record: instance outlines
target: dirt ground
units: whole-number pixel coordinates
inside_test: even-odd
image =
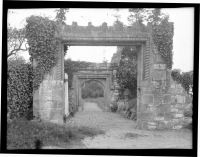
[[[188,149],[192,148],[192,133],[189,129],[174,130],[152,131],[142,130],[136,129],[136,123],[132,120],[127,119],[120,115],[116,113],[107,112],[103,112],[95,103],[91,103],[87,102],[84,106],[84,111],[81,111],[75,114],[75,116],[68,121],[67,124],[77,126],[85,126],[100,129],[105,131],[105,134],[96,136],[92,138],[88,137],[82,140],[84,147],[79,148],[100,148],[104,149],[108,148],[115,149],[134,149],[169,148],[180,148],[184,149],[184,148]]]

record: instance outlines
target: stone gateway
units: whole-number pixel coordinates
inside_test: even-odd
[[[139,46],[139,51],[137,55],[137,126],[141,129],[161,129],[166,128],[177,129],[182,127],[183,116],[182,107],[185,103],[185,99],[186,93],[178,87],[174,85],[174,83],[171,78],[171,72],[166,68],[166,64],[155,47],[148,26],[141,26],[140,24],[136,24],[133,26],[127,27],[115,25],[110,27],[105,23],[98,27],[93,26],[91,23],[87,26],[80,26],[75,22],[71,25],[58,25],[58,30],[55,35],[59,42],[58,60],[57,64],[48,75],[46,75],[38,90],[34,91],[33,108],[34,116],[49,121],[59,123],[63,123],[63,117],[67,111],[66,110],[66,100],[67,92],[64,80],[64,45],[75,46],[87,45],[88,46]],[[79,73],[75,74],[75,81],[77,81],[74,87],[76,92],[77,103],[79,103],[80,87],[81,82],[88,78],[101,80],[102,84],[105,85],[106,100],[109,104],[109,97],[111,93],[110,73],[103,72],[98,74],[86,73],[88,74]]]

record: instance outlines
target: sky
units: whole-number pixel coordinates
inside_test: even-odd
[[[174,9],[170,8],[168,9],[166,8],[161,11],[169,15],[170,21],[174,22],[174,26],[173,49],[173,69],[181,69],[181,71],[188,71],[193,70],[193,57],[194,49],[193,45],[194,41],[193,39],[194,32],[193,27],[194,29],[194,12],[193,8],[178,8]],[[128,23],[127,18],[129,14],[128,9],[121,9],[117,12],[116,10],[112,9],[86,9],[74,8],[69,10],[69,11],[66,15],[66,23],[71,25],[73,21],[77,21],[78,25],[87,26],[89,21],[95,26],[100,26],[103,22],[107,22],[110,27],[116,19],[115,14],[119,15],[119,20],[123,22],[126,26]],[[73,46],[69,48],[65,59],[70,58],[73,60],[81,60],[95,62],[101,62],[105,60],[110,61],[112,56],[116,51],[118,47],[102,46]],[[9,10],[8,17],[8,23],[13,27],[21,28],[25,26],[26,22],[26,17],[33,15],[37,15],[49,17],[50,19],[54,19],[56,15],[55,9],[15,9]],[[23,55],[24,59],[28,59],[29,57],[28,53]]]

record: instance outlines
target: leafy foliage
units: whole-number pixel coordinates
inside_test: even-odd
[[[7,99],[8,115],[8,119],[12,119],[24,117],[29,119],[32,115],[31,110],[32,112],[32,90],[33,92],[32,86],[33,82],[32,81],[32,68],[31,64],[27,63],[25,63],[25,61],[21,59],[17,59],[19,60],[8,60],[8,70],[7,89]]]
[[[168,19],[168,17],[166,17],[160,21],[160,24],[157,24],[153,25],[153,27],[152,34],[154,43],[156,46],[158,50],[160,55],[163,57],[166,62],[168,68],[171,69],[172,67],[173,51],[172,53],[173,45],[173,28],[171,24]]]
[[[130,90],[132,96],[134,97],[136,96],[137,82],[137,65],[136,58],[137,48],[134,49],[130,47],[124,47],[121,54],[121,59],[119,65],[117,69],[117,81],[120,87],[119,93],[120,91],[120,96],[122,96],[125,89],[129,89],[129,92]]]
[[[56,10],[56,21],[59,22],[64,23],[65,19],[66,21],[66,15],[65,17],[66,12],[70,9],[66,8],[60,8]]]
[[[36,67],[34,67],[33,88],[36,89],[38,88],[43,79],[44,75],[48,73],[56,64],[57,58],[56,59],[56,54],[58,50],[58,41],[54,38],[56,27],[56,26],[55,22],[48,19],[49,18],[45,18],[38,16],[32,16],[26,19],[27,23],[26,28],[26,32],[25,36],[27,39],[29,47],[29,53],[31,57],[31,61],[32,60],[34,59],[36,63]]]
[[[157,48],[159,53],[163,58],[166,62],[168,68],[171,70],[173,62],[172,64],[173,51],[172,53],[173,45],[173,37],[174,33],[173,26],[171,22],[169,22],[169,16],[166,15],[162,13],[160,8],[152,9],[136,8],[132,8],[128,10],[131,14],[128,18],[128,19],[133,25],[135,21],[136,22],[142,23],[147,22],[150,29],[152,33],[153,41]]]
[[[144,21],[145,15],[144,13],[148,10],[144,8],[130,8],[129,11],[131,14],[128,18],[128,21],[132,23],[135,22],[140,22],[140,23]]]
[[[10,27],[9,25],[8,28],[7,40],[8,46],[7,58],[11,58],[9,57],[16,55],[18,52],[23,51],[27,51],[28,47],[27,49],[27,44],[25,36],[25,28],[19,29]]]
[[[192,71],[188,72],[185,72],[181,73],[181,71],[177,69],[173,69],[175,70],[172,70],[171,75],[174,81],[177,81],[175,82],[180,83],[187,93],[191,93],[189,94],[193,95],[193,73]]]
[[[78,108],[75,102],[74,93],[73,94],[74,91],[73,90],[69,90],[69,114],[72,116],[77,112]]]

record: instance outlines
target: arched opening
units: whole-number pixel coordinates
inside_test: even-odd
[[[91,80],[83,82],[83,83],[81,87],[81,97],[82,99],[93,98],[93,99],[96,98],[100,98],[104,97],[104,88],[103,84],[99,81],[95,80]]]

